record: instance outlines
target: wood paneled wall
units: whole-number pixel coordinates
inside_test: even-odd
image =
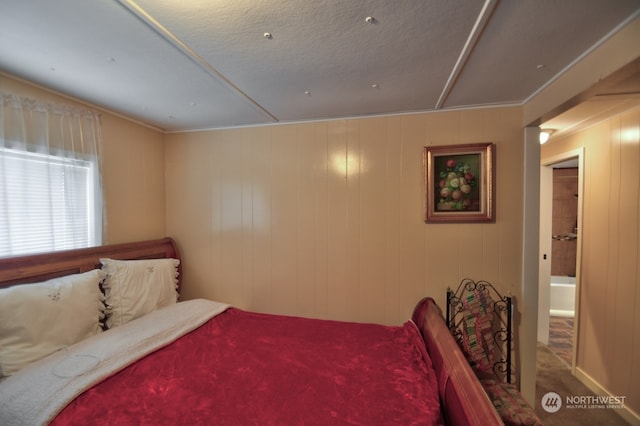
[[[184,298],[209,297],[251,310],[332,319],[398,324],[408,319],[416,302],[426,295],[434,296],[442,307],[447,286],[455,286],[463,278],[486,279],[517,296],[521,293],[522,237],[523,139],[521,108],[498,108],[331,121],[166,135],[167,210],[167,232],[176,239],[184,257]],[[497,223],[488,224],[424,224],[424,191],[422,154],[424,145],[446,145],[489,141],[497,144]]]
[[[640,315],[638,311],[640,302],[640,107],[636,107],[577,134],[544,145],[542,152],[543,161],[581,147],[585,149],[582,249],[579,295],[577,369],[607,391],[618,396],[626,396],[625,405],[640,414]]]

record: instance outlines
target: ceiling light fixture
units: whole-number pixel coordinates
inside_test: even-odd
[[[365,18],[365,22],[369,24],[372,24],[376,23],[376,19],[375,18],[371,16],[368,16]]]
[[[541,145],[547,142],[550,137],[555,131],[555,129],[541,129],[539,136],[539,141]]]

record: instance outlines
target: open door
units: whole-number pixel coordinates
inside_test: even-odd
[[[581,228],[582,216],[583,174],[583,150],[579,149],[558,155],[544,160],[540,170],[540,238],[539,245],[540,249],[538,303],[538,341],[549,346],[550,320],[550,312],[554,310],[552,300],[553,296],[552,279],[552,263],[553,215],[553,169],[559,167],[577,167],[578,171],[577,210],[577,220],[575,232],[571,237],[576,238],[575,277],[575,286],[573,292],[574,304],[573,308],[574,314],[572,335],[570,360],[563,356],[570,365],[575,375],[576,356],[578,343],[577,339],[579,323],[579,300],[582,229]]]
[[[552,205],[553,193],[552,189],[553,181],[553,171],[552,167],[543,165],[540,171],[540,216],[539,241],[540,255],[539,259],[538,310],[538,332],[537,337],[539,342],[548,345],[549,341],[549,322],[550,300],[551,255],[552,243]]]

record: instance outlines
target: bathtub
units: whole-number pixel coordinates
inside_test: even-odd
[[[575,277],[559,276],[551,276],[550,293],[550,316],[574,317],[575,313]]]

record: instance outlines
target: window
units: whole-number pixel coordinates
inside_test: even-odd
[[[101,118],[98,111],[79,106],[49,102],[0,91],[0,257],[87,247],[102,244],[102,199],[100,166],[101,162]]]
[[[0,148],[0,256],[6,256],[93,246],[101,242],[101,224],[100,209],[96,207],[96,195],[99,191],[96,166],[95,161],[81,160],[15,150]]]

